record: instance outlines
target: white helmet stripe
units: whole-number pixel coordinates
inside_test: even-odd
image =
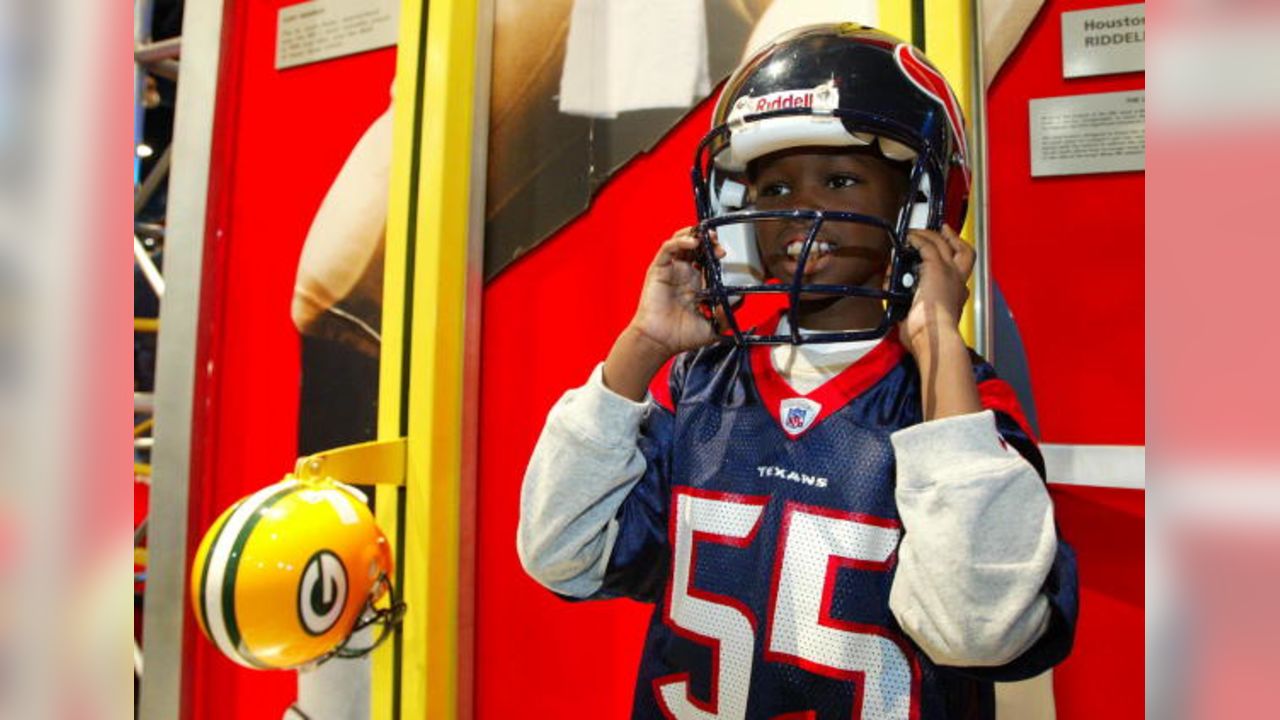
[[[223,526],[209,551],[207,559],[207,579],[202,590],[205,615],[208,629],[215,643],[223,654],[241,664],[253,668],[261,667],[242,654],[240,649],[232,639],[230,630],[227,626],[223,603],[223,588],[228,580],[226,573],[236,541],[244,527],[264,503],[287,488],[297,485],[297,480],[272,485],[262,489],[247,498],[232,514]]]

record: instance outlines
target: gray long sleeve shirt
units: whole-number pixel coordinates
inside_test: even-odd
[[[1057,541],[1051,501],[1041,479],[1029,462],[1002,442],[991,411],[921,423],[891,434],[897,468],[896,503],[903,530],[889,604],[902,629],[937,664],[957,666],[997,666],[1012,660],[1036,642],[1048,627],[1050,612],[1041,589],[1055,559]],[[636,443],[646,413],[657,411],[651,402],[634,403],[612,392],[603,384],[599,365],[584,386],[567,392],[551,410],[528,467],[523,485],[517,548],[526,571],[547,588],[564,595],[586,599],[601,589],[619,530],[618,510],[646,470],[646,459]]]

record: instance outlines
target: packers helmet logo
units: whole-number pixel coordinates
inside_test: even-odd
[[[321,635],[335,626],[345,607],[348,588],[348,577],[341,559],[335,554],[327,550],[320,550],[309,559],[302,574],[298,592],[298,603],[299,617],[304,629],[311,635]]]
[[[197,622],[204,633],[226,657],[241,665],[259,669],[299,667],[337,657],[353,657],[372,648],[349,647],[347,643],[358,623],[382,628],[373,645],[388,636],[404,607],[393,601],[379,609],[372,604],[392,591],[388,579],[394,567],[389,547],[363,498],[336,482],[322,480],[302,481],[288,475],[284,481],[257,491],[226,509],[204,536],[194,558],[190,589]]]

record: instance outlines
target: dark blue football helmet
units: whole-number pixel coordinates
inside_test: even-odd
[[[918,49],[884,32],[850,23],[807,26],[785,33],[744,61],[727,81],[717,103],[711,129],[698,146],[692,171],[704,285],[698,300],[723,337],[741,345],[836,342],[881,338],[906,314],[912,299],[918,253],[905,242],[908,229],[939,229],[944,222],[959,230],[965,217],[970,184],[963,114],[951,87]],[[747,169],[752,160],[793,147],[875,147],[883,157],[909,168],[908,190],[896,219],[830,209],[760,210],[753,208]],[[805,283],[804,271],[823,223],[860,223],[881,229],[891,238],[892,252],[885,288]],[[796,312],[802,297],[860,296],[882,300],[886,309],[876,327],[838,332],[801,333]],[[766,280],[755,237],[756,224],[766,222],[811,222],[793,278]],[[762,336],[740,321],[744,299],[765,295],[787,300],[788,332]],[[714,230],[727,256],[717,259],[709,231]]]

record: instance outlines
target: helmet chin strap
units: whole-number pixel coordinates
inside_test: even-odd
[[[764,271],[757,244],[754,223],[733,223],[719,228],[716,232],[717,241],[725,251],[725,257],[720,260],[723,282],[727,285],[754,285],[764,281]],[[726,179],[711,197],[712,209],[716,215],[742,209],[747,205],[747,186],[732,179]]]
[[[922,173],[920,177],[920,184],[911,203],[905,205],[899,218],[900,227],[903,216],[907,217],[907,230],[922,229],[927,229],[928,225],[931,205],[931,187],[929,173]]]

